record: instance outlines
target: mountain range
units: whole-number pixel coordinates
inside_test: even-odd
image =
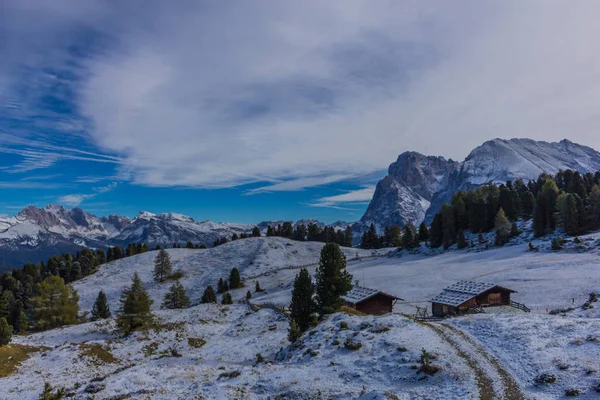
[[[388,175],[378,182],[374,195],[363,217],[352,225],[356,238],[373,223],[381,233],[386,226],[393,224],[403,225],[410,220],[416,224],[422,221],[430,222],[443,203],[448,202],[456,191],[472,189],[489,182],[500,183],[521,178],[525,180],[535,179],[543,172],[554,174],[562,169],[573,169],[584,173],[600,171],[600,153],[593,149],[565,140],[553,143],[523,139],[500,140],[495,138],[474,149],[463,162],[436,156],[428,156],[415,152],[401,153],[397,160],[389,166]],[[43,208],[27,207],[13,217],[0,219],[0,270],[18,267],[27,262],[38,262],[56,254],[77,251],[84,247],[98,248],[142,242],[151,245],[171,246],[174,242],[184,244],[189,241],[210,246],[216,239],[252,231],[254,225],[197,221],[182,214],[172,213],[154,214],[142,211],[135,218],[115,215],[100,217],[90,214],[79,208],[68,209],[58,205],[49,205]],[[256,225],[265,233],[269,224],[275,226],[285,221],[265,221]],[[299,220],[294,225],[314,223],[323,228],[325,224],[316,220]],[[344,229],[348,223],[338,221],[328,226]]]
[[[554,174],[561,170],[571,169],[584,173],[600,171],[600,153],[592,148],[577,144],[565,139],[559,142],[547,142],[528,139],[493,139],[472,150],[463,163],[437,156],[428,156],[415,152],[401,153],[397,160],[389,166],[388,175],[378,182],[374,195],[364,215],[353,227],[356,232],[364,231],[373,223],[380,232],[388,225],[397,224],[401,226],[410,221],[418,225],[422,220],[429,224],[444,203],[449,202],[456,191],[473,189],[487,183],[503,183],[520,178],[524,180],[536,179],[542,173]]]

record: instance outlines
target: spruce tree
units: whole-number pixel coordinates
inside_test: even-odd
[[[348,247],[352,247],[353,243],[353,233],[352,228],[349,224],[344,231],[344,242],[343,246]]]
[[[205,290],[203,294],[201,299],[201,303],[205,304],[208,303],[217,303],[217,297],[212,286],[209,285]]]
[[[406,249],[411,249],[415,247],[416,240],[415,236],[416,236],[414,225],[410,222],[409,222],[405,224],[402,237],[402,247]]]
[[[290,318],[297,323],[300,330],[302,332],[306,331],[310,326],[312,319],[312,315],[317,309],[314,297],[315,291],[315,286],[307,269],[302,268],[295,278],[292,294],[292,298],[290,306]]]
[[[105,293],[102,291],[100,291],[95,302],[91,311],[91,320],[94,321],[102,319],[110,318],[111,314],[110,310]]]
[[[252,293],[249,289],[246,294],[246,299],[249,300],[252,298]]]
[[[238,269],[234,267],[231,271],[230,273],[229,282],[229,287],[231,290],[243,287],[243,286],[241,282],[240,274]]]
[[[515,237],[519,235],[522,232],[520,232],[516,222],[514,222],[511,224],[511,228],[510,235],[511,237]]]
[[[520,195],[521,211],[521,215],[524,220],[528,220],[532,218],[534,209],[535,203],[536,202],[535,197],[531,191],[527,190]]]
[[[159,282],[164,282],[169,276],[172,272],[172,266],[171,262],[170,257],[167,251],[162,248],[157,255],[154,262],[154,279]]]
[[[2,317],[0,319],[0,347],[9,344],[12,338],[13,327],[9,325],[6,319]]]
[[[223,305],[229,305],[233,304],[233,302],[231,294],[228,292],[223,295],[222,302]]]
[[[186,308],[190,306],[190,300],[186,293],[185,289],[179,281],[175,281],[171,286],[168,292],[165,294],[163,302],[163,307],[169,309],[181,309]]]
[[[328,243],[322,249],[318,268],[316,272],[316,290],[320,312],[324,314],[332,313],[342,305],[341,296],[347,293],[352,287],[352,276],[346,270],[346,258],[338,245],[334,243]]]
[[[120,300],[121,306],[118,312],[116,321],[117,325],[117,330],[124,335],[127,336],[137,330],[146,328],[153,320],[153,316],[150,309],[152,303],[136,271],[133,276],[131,286],[122,291]]]
[[[251,232],[252,237],[261,237],[261,233],[259,228],[256,225],[252,230],[252,234]]]
[[[257,280],[255,284],[255,292],[259,293],[260,292],[264,291],[263,290],[260,285],[259,281]]]
[[[442,242],[445,250],[446,249],[456,242],[456,232],[454,212],[453,208],[447,204],[444,204],[441,209],[442,227]]]
[[[77,316],[79,309],[78,303],[79,297],[76,290],[70,285],[65,285],[64,280],[57,276],[50,276],[36,286],[38,295],[32,298],[32,303],[36,327],[41,330],[51,329],[65,325],[75,324],[77,321]]]

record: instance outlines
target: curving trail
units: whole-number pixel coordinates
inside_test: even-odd
[[[464,359],[468,365],[474,372],[479,390],[479,396],[480,400],[494,400],[498,399],[511,400],[525,400],[526,398],[517,382],[507,370],[502,366],[498,360],[488,353],[484,347],[471,337],[458,329],[445,323],[429,322],[422,322],[424,325],[429,327],[435,332],[452,347],[456,350],[460,357]]]

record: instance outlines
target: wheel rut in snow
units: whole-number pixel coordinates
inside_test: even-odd
[[[424,323],[428,326],[452,347],[456,350],[459,356],[464,359],[468,366],[474,371],[479,392],[479,396],[480,400],[494,400],[498,399],[511,400],[526,400],[517,382],[502,366],[498,361],[488,353],[483,346],[460,330],[446,324],[445,323]]]

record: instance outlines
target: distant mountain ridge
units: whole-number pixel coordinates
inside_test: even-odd
[[[449,202],[453,194],[460,190],[470,190],[487,183],[502,183],[520,178],[526,180],[535,179],[543,172],[554,174],[560,170],[571,169],[586,173],[600,171],[600,153],[592,148],[577,144],[565,139],[559,142],[547,142],[528,139],[495,139],[486,142],[474,149],[462,163],[436,156],[428,156],[415,152],[401,153],[396,162],[390,165],[387,176],[378,182],[374,195],[363,217],[353,227],[356,232],[364,231],[372,222],[380,232],[388,225],[394,224],[403,225],[409,221],[417,224],[423,221],[430,222],[435,214],[445,202]]]
[[[231,238],[234,233],[239,234],[250,231],[254,225],[244,224],[218,223],[210,221],[197,222],[192,218],[175,213],[154,214],[142,211],[134,219],[124,216],[112,215],[100,218],[79,208],[68,209],[58,205],[49,205],[43,208],[29,206],[10,218],[0,218],[0,270],[21,266],[27,262],[38,262],[51,256],[65,252],[74,252],[84,247],[103,248],[114,245],[126,245],[130,243],[144,242],[150,245],[170,246],[174,243],[183,243],[190,241],[196,244],[210,245],[217,239],[223,237]]]

